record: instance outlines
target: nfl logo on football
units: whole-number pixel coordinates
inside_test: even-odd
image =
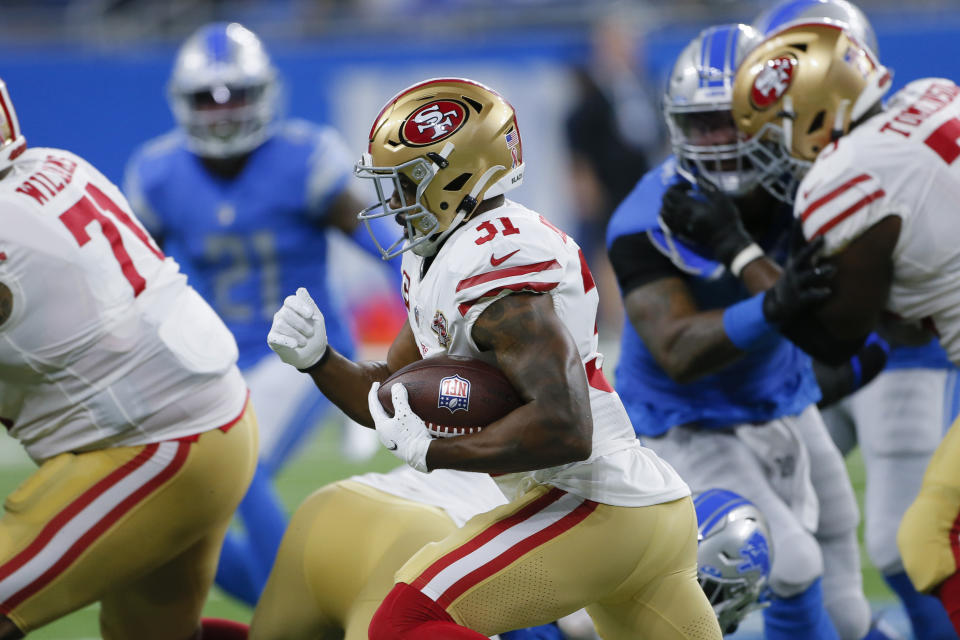
[[[447,408],[452,414],[459,410],[469,410],[469,405],[470,391],[471,385],[470,381],[458,375],[441,378],[439,387],[438,408]]]

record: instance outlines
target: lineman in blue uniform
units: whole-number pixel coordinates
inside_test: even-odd
[[[329,229],[353,233],[362,204],[347,188],[353,165],[336,131],[300,120],[278,120],[278,75],[257,36],[237,23],[217,23],[203,27],[185,41],[178,54],[168,88],[169,98],[179,128],[140,147],[127,166],[125,189],[132,206],[169,255],[176,259],[192,284],[215,309],[236,337],[240,352],[239,361],[261,424],[260,467],[239,511],[247,536],[231,533],[225,543],[216,582],[228,592],[253,605],[266,581],[287,519],[268,482],[331,406],[306,377],[284,365],[267,346],[266,337],[283,292],[307,285],[326,317],[329,342],[348,355],[354,348],[343,314],[337,311],[328,285],[327,254]],[[376,450],[376,434],[357,425],[343,423],[352,438],[369,439],[371,453]],[[352,236],[376,253],[362,229]]]
[[[815,405],[820,395],[809,358],[775,329],[827,295],[826,274],[812,264],[812,249],[803,250],[782,271],[776,260],[785,257],[790,215],[758,185],[755,172],[742,160],[729,107],[736,64],[762,37],[747,25],[727,25],[704,30],[681,54],[670,77],[665,104],[675,156],[644,177],[614,213],[607,231],[608,251],[623,294],[627,314],[616,377],[617,389],[643,442],[673,465],[696,493],[715,486],[739,493],[757,505],[768,521],[774,552],[770,576],[772,605],[764,610],[765,637],[772,640],[855,640],[872,636],[870,610],[862,591],[856,531],[859,513],[842,458],[832,443]],[[733,195],[744,214],[741,224],[735,210],[728,223],[739,225],[748,245],[720,246],[712,252],[686,242],[669,230],[667,218],[696,225],[697,213],[670,207],[693,189],[705,207]],[[766,322],[754,321],[762,306]]]

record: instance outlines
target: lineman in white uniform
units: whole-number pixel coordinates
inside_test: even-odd
[[[101,601],[101,630],[104,638],[187,638],[196,632],[226,528],[251,476],[256,454],[256,424],[236,362],[237,348],[229,331],[146,233],[119,190],[83,159],[64,150],[40,148],[26,150],[5,86],[0,82],[0,365],[0,419],[40,468],[6,500],[0,531],[0,639],[16,637],[94,601]]]

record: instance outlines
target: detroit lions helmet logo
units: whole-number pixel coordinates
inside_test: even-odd
[[[410,146],[423,146],[430,145],[450,136],[462,127],[468,117],[468,112],[465,106],[458,101],[452,100],[436,100],[420,107],[410,114],[401,126],[400,135],[403,142]]]
[[[776,103],[786,92],[792,82],[794,69],[798,61],[791,56],[782,56],[777,58],[766,61],[754,81],[750,96],[751,101],[757,109],[766,109]]]
[[[755,531],[740,549],[740,555],[745,561],[736,567],[741,574],[753,571],[759,571],[764,575],[768,575],[770,570],[770,554],[767,539],[759,531]]]

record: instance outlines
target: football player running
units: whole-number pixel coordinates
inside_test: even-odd
[[[258,471],[238,513],[246,531],[229,533],[218,572],[218,585],[253,606],[265,582],[285,526],[286,515],[270,484],[270,476],[278,471],[332,407],[306,378],[282,364],[262,340],[284,292],[296,283],[308,286],[327,315],[329,340],[344,353],[352,354],[352,338],[328,286],[327,257],[329,228],[351,233],[358,225],[355,214],[362,206],[347,187],[353,166],[336,131],[301,120],[279,120],[279,75],[258,37],[238,23],[216,23],[202,27],[185,41],[178,52],[168,87],[169,101],[179,129],[145,144],[128,162],[125,190],[137,214],[237,337],[240,353],[239,362],[263,428]],[[359,445],[356,455],[370,455],[378,448],[368,431],[337,416],[344,427],[344,442]],[[361,230],[355,236],[368,244],[367,234]]]
[[[925,327],[936,333],[954,365],[960,363],[960,290],[960,238],[950,215],[960,197],[957,138],[960,133],[960,87],[948,79],[928,78],[911,82],[884,106],[881,101],[891,84],[890,73],[870,51],[847,32],[829,25],[798,25],[774,34],[748,57],[736,77],[733,107],[734,121],[748,137],[748,147],[770,179],[800,181],[793,209],[806,237],[822,245],[827,267],[836,272],[831,283],[834,293],[814,315],[804,321],[808,331],[791,336],[803,347],[824,360],[844,357],[887,313],[916,329]],[[956,629],[960,629],[960,577],[956,552],[956,523],[960,509],[960,431],[954,423],[933,455],[918,495],[899,524],[898,544],[906,571],[918,591],[936,594],[946,609]],[[751,319],[757,332],[766,324],[762,315]]]
[[[871,629],[871,614],[862,590],[856,530],[859,512],[842,458],[829,437],[815,404],[820,396],[809,357],[773,329],[759,336],[749,332],[744,320],[750,308],[764,301],[750,296],[774,286],[765,300],[770,314],[783,324],[826,295],[825,277],[809,263],[809,252],[783,266],[789,237],[790,211],[759,186],[759,172],[744,158],[729,111],[735,68],[762,37],[748,25],[734,24],[708,28],[682,51],[671,74],[664,102],[675,155],[642,179],[614,214],[607,232],[609,253],[623,293],[626,315],[616,384],[641,440],[673,465],[696,492],[716,485],[747,497],[766,516],[774,549],[790,549],[775,555],[770,572],[771,605],[763,611],[765,637],[775,640],[882,637]],[[720,208],[727,214],[722,220],[711,212]]]
[[[93,602],[100,602],[100,628],[103,639],[186,639],[200,637],[200,613],[213,579],[224,534],[254,471],[257,445],[256,423],[236,361],[238,349],[230,332],[143,228],[119,190],[85,160],[65,150],[27,147],[4,84],[0,82],[0,365],[0,421],[40,467],[7,497],[0,523],[0,639],[14,639]]]
[[[360,214],[364,220],[393,216],[405,229],[403,240],[382,248],[385,256],[402,255],[402,290],[410,313],[384,362],[352,362],[327,345],[323,316],[302,287],[277,313],[268,340],[284,361],[308,373],[324,394],[360,423],[374,427],[385,446],[416,470],[454,469],[492,473],[510,502],[478,516],[449,536],[418,551],[397,573],[395,586],[375,614],[369,629],[370,639],[481,638],[510,629],[549,622],[586,606],[602,638],[720,638],[720,630],[696,574],[696,521],[688,487],[670,466],[638,443],[618,397],[603,376],[595,331],[596,287],[576,242],[542,216],[503,197],[523,179],[522,144],[514,110],[500,95],[473,80],[436,78],[405,89],[387,103],[372,126],[368,151],[355,170],[358,176],[374,180],[380,200]],[[444,439],[431,439],[423,421],[410,410],[403,385],[392,385],[393,418],[380,405],[375,392],[391,372],[416,360],[446,353],[484,359],[502,369],[526,403],[477,433]]]
[[[924,471],[934,451],[960,408],[957,369],[949,360],[935,338],[931,336],[926,343],[916,346],[893,346],[886,359],[886,365],[874,381],[855,394],[845,398],[839,398],[849,389],[863,384],[864,358],[856,355],[846,366],[832,368],[815,362],[815,369],[824,397],[820,403],[822,415],[832,438],[845,456],[858,443],[866,474],[866,488],[864,500],[864,537],[868,557],[904,605],[916,637],[931,640],[945,640],[958,638],[943,608],[935,598],[918,593],[905,573],[896,542],[897,528],[905,512],[919,491]],[[787,0],[771,7],[755,20],[754,27],[766,35],[812,19],[841,24],[875,55],[879,54],[877,38],[871,24],[861,10],[845,0]],[[865,352],[880,358],[884,345],[879,342]]]

